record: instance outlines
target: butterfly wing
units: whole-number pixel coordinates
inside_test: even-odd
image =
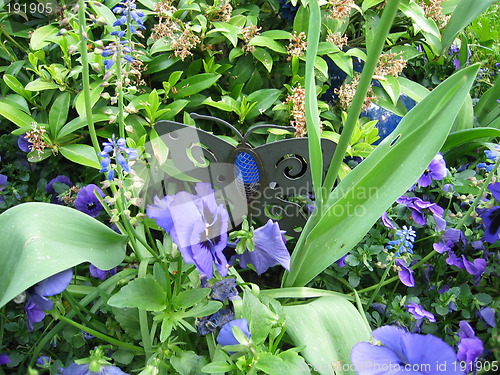
[[[308,138],[295,138],[277,141],[260,146],[254,149],[260,160],[263,170],[261,182],[260,194],[250,205],[249,211],[253,217],[263,224],[270,218],[279,220],[280,228],[287,231],[289,236],[298,236],[298,232],[304,225],[310,213],[307,205],[296,203],[303,197],[308,198],[312,197],[313,190],[308,149]],[[321,142],[323,161],[323,172],[326,173],[336,147],[336,142],[322,137]]]

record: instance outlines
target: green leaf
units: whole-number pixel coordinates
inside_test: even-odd
[[[60,139],[74,132],[75,131],[84,127],[88,124],[86,120],[81,118],[82,117],[77,117],[72,120],[62,127],[58,135],[59,140]],[[93,114],[93,120],[96,124],[98,122],[109,121],[109,116],[104,114]]]
[[[90,88],[91,107],[94,107],[98,100],[99,100],[100,96],[104,89],[101,85],[102,83],[101,79],[96,81],[91,83]],[[75,103],[75,107],[79,115],[82,119],[86,119],[85,101],[85,97],[82,90],[77,96]]]
[[[403,77],[397,77],[401,88],[401,92],[405,94],[417,102],[421,101],[431,92],[423,86],[415,82],[409,80]]]
[[[176,86],[177,90],[177,94],[172,94],[172,98],[175,100],[179,99],[196,94],[203,90],[207,89],[213,85],[221,76],[220,74],[210,73],[201,73],[203,74],[198,74],[180,81]]]
[[[273,61],[272,57],[266,50],[262,48],[256,47],[251,53],[257,60],[261,62],[268,71],[269,72],[271,72],[273,65]]]
[[[367,9],[368,9],[384,1],[385,0],[364,0],[361,8],[364,13]]]
[[[238,28],[228,23],[220,22],[211,22],[213,23],[211,24],[215,26],[215,28],[211,30],[207,33],[207,36],[210,36],[211,34],[215,34],[219,32],[230,41],[234,48],[235,47],[236,47],[238,43]]]
[[[441,35],[437,26],[433,20],[429,18],[426,18],[423,9],[417,4],[408,0],[402,0],[399,7],[402,12],[408,17],[412,19],[415,24],[425,33],[430,34],[434,36],[439,39]]]
[[[272,106],[279,97],[281,95],[281,91],[277,89],[260,89],[262,90],[257,90],[248,95],[248,101],[257,103],[249,112],[245,118],[251,120],[261,114]]]
[[[151,276],[147,276],[145,277],[140,277],[130,282],[108,300],[108,305],[120,308],[137,308],[156,312],[163,311],[166,307],[166,293],[162,286]]]
[[[181,309],[185,309],[190,307],[201,301],[209,295],[211,290],[210,288],[199,288],[195,289],[186,290],[181,292],[172,300],[172,304],[177,307]]]
[[[313,369],[320,374],[357,375],[354,370],[348,371],[351,367],[350,353],[353,346],[360,341],[370,341],[370,330],[363,318],[353,305],[344,298],[340,297],[322,297],[312,302],[299,305],[285,306],[287,331],[296,347],[305,347],[301,352]]]
[[[175,355],[170,358],[170,363],[174,368],[176,372],[180,375],[189,375],[200,374],[201,368],[207,364],[207,360],[205,358],[198,355],[192,351],[183,351],[176,355]]]
[[[253,37],[248,44],[250,46],[254,46],[265,47],[269,48],[269,49],[279,53],[286,54],[287,52],[285,47],[281,44],[272,38],[261,35],[256,35],[258,36]]]
[[[479,101],[476,105],[474,109],[474,113],[476,117],[479,124],[483,127],[488,125],[487,120],[492,112],[498,109],[498,105],[497,100],[500,96],[500,79],[497,78],[495,82],[494,86],[487,90],[481,97]]]
[[[249,330],[252,335],[252,341],[257,345],[261,344],[266,339],[276,319],[276,314],[275,314],[255,296],[249,291],[245,289],[243,299],[242,317],[248,320],[249,326]]]
[[[82,144],[70,144],[65,146],[62,146],[60,150],[61,154],[69,160],[79,164],[99,169],[101,168],[94,148],[88,145]]]
[[[400,95],[400,86],[399,82],[396,77],[390,76],[386,76],[385,79],[380,79],[379,81],[386,92],[389,96],[392,102],[392,104],[397,105],[398,100]]]
[[[30,91],[40,91],[53,89],[57,89],[61,88],[61,86],[53,82],[48,82],[40,78],[30,82],[25,86],[25,90]]]
[[[442,53],[445,53],[451,45],[458,34],[462,30],[488,8],[492,4],[497,0],[484,0],[480,1],[474,0],[461,0],[452,14],[452,16],[444,30],[442,38],[442,45],[441,49]]]
[[[54,102],[49,112],[49,127],[52,137],[57,138],[59,132],[61,128],[65,125],[68,115],[69,108],[71,97],[69,93],[65,92],[55,98]]]
[[[23,128],[30,129],[32,123],[37,122],[33,118],[29,116],[21,110],[8,103],[4,101],[0,101],[0,115],[17,125],[18,127]]]
[[[128,336],[132,337],[133,339],[138,340],[141,338],[140,328],[140,324],[138,310],[134,308],[112,308],[113,315],[122,328],[126,331]]]
[[[113,24],[117,19],[116,15],[115,15],[109,7],[99,2],[90,2],[89,4],[98,17],[102,17],[106,22],[106,28],[109,33],[113,31],[118,29],[117,27],[113,26]]]
[[[469,142],[477,140],[483,138],[491,138],[489,139],[500,137],[500,130],[498,129],[486,127],[487,128],[481,128],[465,129],[450,133],[443,146],[441,150],[445,152],[453,148],[458,147]]]
[[[365,160],[346,176],[331,194],[322,212],[317,213],[318,221],[306,238],[303,245],[294,250],[291,260],[291,271],[284,276],[283,286],[300,286],[304,285],[335,261],[339,259],[357,244],[390,205],[405,192],[419,177],[442,146],[477,74],[478,66],[474,65],[454,74],[435,89],[406,115],[392,134],[383,141]]]
[[[213,314],[222,308],[222,303],[218,301],[210,301],[206,304],[200,304],[194,307],[182,315],[185,317],[194,317],[207,316]]]
[[[346,54],[342,52],[338,53],[332,54],[328,54],[328,56],[334,63],[336,65],[343,71],[352,78],[354,74],[352,61],[351,57]]]
[[[0,265],[0,297],[0,307],[25,290],[48,277],[84,262],[89,262],[101,269],[107,270],[116,266],[124,259],[127,237],[118,234],[103,224],[86,214],[65,206],[37,202],[20,204],[6,211],[0,215],[0,253],[3,260]]]
[[[161,115],[156,119],[161,120],[170,120],[174,118],[188,103],[189,105],[189,100],[179,99],[171,103],[166,106],[165,107],[166,112],[162,115]]]
[[[211,374],[214,373],[221,373],[223,374],[232,370],[233,366],[230,364],[226,362],[220,361],[215,361],[217,362],[212,362],[208,364],[202,368],[202,372]]]
[[[46,25],[36,29],[31,35],[30,44],[30,48],[33,50],[38,50],[43,48],[47,46],[51,43],[51,39],[55,37],[60,29],[53,25]]]
[[[474,110],[471,95],[470,97],[470,93],[465,100],[458,114],[454,125],[452,129],[453,131],[457,131],[472,128],[474,127]]]
[[[258,360],[256,368],[262,371],[266,374],[273,375],[281,375],[285,374],[290,375],[294,375],[311,374],[310,369],[305,361],[303,357],[299,356],[297,352],[293,348],[288,350],[277,355],[274,355],[268,352],[263,352],[259,354]]]
[[[30,100],[32,96],[32,93],[24,88],[24,87],[19,81],[17,78],[9,74],[4,74],[3,78],[8,87],[15,92],[23,97],[28,100]]]

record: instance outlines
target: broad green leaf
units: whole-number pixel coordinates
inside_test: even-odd
[[[286,54],[287,52],[285,47],[281,44],[272,38],[260,35],[258,35],[253,38],[252,38],[248,44],[250,46],[256,46],[265,47],[269,48],[269,49],[279,53]]]
[[[460,0],[452,14],[452,16],[444,30],[442,38],[442,46],[441,50],[444,54],[451,45],[458,34],[462,30],[488,8],[492,4],[497,0],[484,0],[480,1],[474,0]]]
[[[6,211],[0,215],[0,253],[3,260],[0,265],[0,297],[0,306],[4,305],[13,298],[33,285],[55,274],[84,262],[89,262],[101,269],[110,269],[118,265],[124,259],[125,251],[126,237],[118,234],[100,222],[85,214],[74,209],[60,205],[36,202],[20,204]]]
[[[25,90],[30,91],[40,91],[53,89],[57,89],[61,88],[61,86],[53,82],[47,82],[40,78],[30,82],[25,86]]]
[[[474,127],[474,110],[471,96],[468,94],[458,114],[453,127],[452,126],[452,131],[457,131],[472,128]]]
[[[472,141],[476,141],[482,138],[500,138],[500,129],[485,127],[487,128],[481,128],[465,129],[457,131],[450,133],[443,146],[441,150],[445,152],[453,148],[458,147],[464,144]]]
[[[223,305],[220,301],[216,301],[212,300],[205,304],[199,304],[183,314],[184,317],[196,317],[207,316],[213,314],[221,309]]]
[[[60,150],[61,154],[69,160],[79,164],[99,169],[101,168],[94,148],[88,145],[82,144],[70,144],[65,146],[62,146]]]
[[[277,89],[263,89],[252,92],[248,97],[248,101],[257,103],[249,112],[246,117],[247,119],[251,119],[256,117],[271,107],[279,97],[281,95],[281,91]]]
[[[488,126],[487,119],[491,112],[498,108],[497,98],[500,98],[500,79],[497,78],[495,82],[494,86],[487,90],[481,97],[481,98],[474,108],[474,113],[480,126]]]
[[[289,40],[291,35],[290,32],[283,30],[268,30],[261,33],[260,36],[267,37],[273,39],[280,39]]]
[[[268,72],[271,72],[273,65],[273,60],[271,55],[266,50],[262,48],[256,47],[254,51],[251,52],[254,57],[264,65]]]
[[[268,352],[263,352],[259,354],[258,361],[256,367],[257,369],[262,371],[266,374],[273,375],[281,375],[285,374],[290,375],[303,375],[311,373],[309,368],[303,357],[299,356],[297,352],[293,349],[289,349],[289,350],[282,352],[277,355],[274,355]]]
[[[268,335],[272,327],[276,320],[276,315],[271,310],[249,291],[245,289],[243,299],[242,318],[248,319],[249,329],[252,335],[252,341],[258,345],[262,343]]]
[[[210,73],[201,73],[203,74],[198,74],[185,79],[176,84],[177,94],[172,94],[172,98],[175,100],[179,99],[196,94],[203,90],[207,89],[213,85],[221,76],[220,74]]]
[[[180,292],[172,301],[173,305],[179,308],[184,309],[188,308],[198,303],[209,295],[211,290],[210,288],[199,288],[195,289],[191,289]]]
[[[65,124],[67,119],[71,98],[70,94],[66,92],[59,94],[55,100],[49,112],[49,126],[51,134],[56,139],[60,130]]]
[[[220,101],[216,102],[210,97],[204,100],[202,104],[210,105],[211,106],[222,110],[228,112],[236,111],[239,107],[239,103],[234,99],[228,96],[223,96]]]
[[[384,1],[385,0],[364,0],[361,7],[362,11],[364,12],[368,9]]]
[[[60,139],[74,132],[75,131],[84,127],[87,125],[87,120],[80,118],[82,117],[78,117],[65,124],[58,134],[58,138]],[[93,114],[93,120],[96,124],[98,122],[109,121],[109,116],[104,114]]]
[[[140,277],[130,282],[108,300],[108,305],[120,308],[136,308],[158,312],[164,310],[166,307],[166,293],[162,286],[151,276],[149,277]]]
[[[285,306],[287,332],[296,347],[305,347],[301,352],[313,369],[320,374],[357,375],[350,365],[350,353],[353,346],[360,341],[370,341],[370,329],[363,318],[353,305],[344,298],[340,297],[322,297],[312,302],[299,305]]]
[[[343,71],[352,78],[354,74],[353,67],[352,58],[346,54],[342,52],[338,53],[332,54],[328,54],[328,56],[333,62],[336,65]]]
[[[397,105],[398,100],[400,95],[400,86],[399,82],[396,77],[390,76],[386,76],[385,79],[380,79],[379,81],[386,92],[389,96],[392,102],[392,104]]]
[[[331,194],[322,212],[317,213],[318,221],[305,239],[303,246],[295,249],[291,259],[291,271],[284,276],[283,286],[300,286],[304,285],[334,262],[339,259],[358,243],[391,204],[405,192],[417,180],[444,143],[459,110],[467,96],[478,70],[478,65],[473,65],[454,74],[435,89],[406,115],[392,134],[383,141],[366,159],[344,178]]]
[[[234,48],[235,47],[236,47],[238,43],[238,28],[228,23],[220,22],[212,22],[212,23],[215,27],[214,29],[210,30],[207,34],[208,37],[212,34],[220,32],[223,35],[230,41]]]
[[[176,57],[168,58],[164,55],[161,55],[154,58],[149,62],[147,64],[147,68],[146,72],[147,74],[151,74],[159,72],[167,69],[181,59]]]
[[[412,19],[415,24],[423,31],[434,36],[439,39],[441,35],[437,26],[433,20],[429,18],[425,17],[423,9],[417,4],[408,0],[402,0],[399,7],[402,12],[408,17]]]
[[[24,87],[19,81],[17,78],[9,74],[4,74],[3,78],[8,87],[12,90],[26,99],[30,99],[32,95],[32,93],[24,88]]]
[[[180,375],[189,375],[200,374],[201,368],[207,364],[207,360],[194,352],[184,350],[179,353],[169,358],[170,363],[174,368],[176,372]]]
[[[215,361],[217,362],[212,362],[203,367],[202,370],[203,373],[210,373],[208,374],[219,373],[224,374],[227,372],[231,371],[234,367],[232,365],[226,362],[220,361]]]
[[[421,101],[431,92],[427,88],[415,82],[409,80],[403,77],[397,77],[401,88],[401,92],[405,94],[417,102]]]
[[[0,101],[0,115],[17,125],[18,127],[27,129],[31,128],[32,123],[37,122],[33,118],[29,116],[21,110],[8,103],[4,101]]]
[[[152,149],[153,154],[157,161],[158,161],[159,165],[163,165],[167,159],[168,158],[169,150],[168,148],[163,141],[154,128],[152,130],[151,128],[150,138],[150,142]]]
[[[55,26],[50,24],[38,28],[32,33],[30,41],[30,48],[33,50],[38,50],[43,48],[51,43],[51,39],[56,36],[60,29]]]

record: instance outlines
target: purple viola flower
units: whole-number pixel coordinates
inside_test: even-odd
[[[20,150],[27,153],[31,151],[31,144],[26,137],[26,132],[18,137],[17,144]]]
[[[480,215],[483,221],[484,231],[484,240],[489,243],[493,243],[497,242],[500,238],[500,206],[495,206],[490,209],[484,210],[480,213]]]
[[[112,276],[116,274],[117,270],[117,268],[115,267],[109,270],[102,270],[98,268],[91,264],[89,267],[89,271],[91,276],[95,278],[97,278],[101,280],[104,280],[110,276]]]
[[[441,254],[450,250],[454,247],[456,243],[462,242],[464,248],[466,244],[466,240],[465,236],[461,230],[455,229],[447,229],[444,233],[440,242],[433,244],[434,250]]]
[[[4,189],[8,181],[8,179],[6,175],[0,174],[0,191],[1,193]],[[0,203],[4,202],[2,201],[4,200],[2,195],[0,195]]]
[[[372,335],[381,345],[376,345],[366,342],[360,342],[353,347],[351,353],[351,360],[356,370],[358,375],[444,375],[463,375],[458,364],[455,351],[444,341],[432,335],[425,335],[408,332],[396,326],[384,326],[373,331]]]
[[[85,213],[93,217],[97,217],[100,213],[103,208],[100,202],[95,195],[94,191],[97,191],[100,196],[104,198],[105,194],[102,191],[96,184],[90,184],[80,189],[74,202],[74,206],[80,211]]]
[[[49,181],[45,188],[48,193],[52,195],[51,202],[57,204],[62,204],[64,203],[58,196],[66,191],[71,188],[73,184],[67,176],[63,175],[60,175]]]
[[[446,175],[446,164],[442,156],[439,152],[433,159],[427,168],[419,179],[418,178],[417,184],[421,187],[427,187],[431,184],[433,180],[442,180]]]
[[[336,261],[336,263],[340,268],[345,267],[345,260],[348,254],[345,254],[345,255],[341,257],[341,258]]]
[[[41,367],[47,368],[50,367],[51,360],[50,357],[43,355],[36,360],[36,364]]]
[[[488,189],[492,194],[495,199],[499,202],[500,202],[500,182],[496,182],[488,185]]]
[[[279,263],[283,267],[288,270],[290,269],[290,255],[286,247],[282,237],[282,233],[277,222],[270,220],[265,225],[255,230],[253,240],[255,247],[253,251],[245,251],[243,254],[239,255],[240,262],[239,263],[242,268],[247,268],[249,264],[253,264],[259,276],[269,268]]]
[[[393,222],[389,217],[387,212],[384,212],[381,217],[382,224],[386,227],[390,229],[396,229],[396,227]]]
[[[418,224],[422,225],[426,225],[427,221],[425,215],[425,210],[429,210],[433,215],[437,225],[440,226],[442,223],[441,219],[444,212],[444,209],[436,204],[431,202],[425,201],[417,197],[409,197],[403,196],[398,198],[396,202],[405,205],[411,211],[413,220]]]
[[[458,336],[460,337],[460,341],[458,347],[457,359],[462,362],[466,362],[466,373],[470,373],[474,368],[474,364],[478,358],[482,355],[484,348],[482,341],[478,338],[477,338],[473,329],[468,322],[462,320],[459,324],[460,329],[458,332]]]
[[[121,370],[121,369],[115,366],[109,365],[101,365],[99,371],[96,372],[89,369],[89,364],[79,364],[73,363],[66,368],[62,370],[61,375],[129,375]]]
[[[147,215],[151,218],[155,219],[157,224],[169,233],[182,255],[185,262],[195,264],[201,275],[205,275],[209,278],[213,278],[213,264],[215,264],[222,277],[227,275],[229,265],[223,253],[227,243],[228,213],[222,204],[218,205],[212,187],[207,183],[197,183],[195,187],[197,195],[193,195],[187,192],[180,192],[172,196],[167,196],[162,199],[154,197],[154,204],[147,207]]]
[[[73,276],[73,272],[72,269],[68,269],[52,276],[38,283],[27,292],[27,300],[24,308],[27,314],[28,320],[28,327],[31,331],[33,329],[34,323],[42,321],[46,314],[45,311],[51,310],[53,306],[53,302],[45,297],[53,296],[62,292],[67,288]]]
[[[214,300],[221,301],[225,301],[229,299],[232,300],[238,296],[238,292],[236,288],[236,278],[232,277],[228,277],[230,278],[225,278],[215,283],[211,288],[210,298]]]
[[[238,327],[248,339],[252,336],[249,330],[248,321],[245,319],[238,319],[230,322],[222,326],[222,327],[216,339],[218,344],[222,346],[232,345],[236,345],[240,344],[233,334],[232,327]]]
[[[436,322],[435,316],[431,313],[423,309],[423,307],[413,302],[410,302],[406,307],[408,312],[413,315],[414,319],[421,320],[426,319],[430,322]]]
[[[11,361],[8,355],[6,354],[0,354],[0,365],[2,365],[9,364]]]
[[[204,317],[196,319],[196,325],[197,333],[204,336],[210,333],[210,332],[215,333],[216,329],[234,320],[235,316],[233,311],[229,308],[225,308],[219,310],[215,313],[209,316]]]
[[[490,307],[484,307],[478,311],[478,315],[481,319],[483,322],[491,327],[496,327],[496,313],[494,309]]]
[[[409,268],[404,261],[398,258],[395,262],[399,269],[398,272],[398,276],[401,282],[405,285],[409,287],[414,287],[415,283],[413,275],[414,271]]]

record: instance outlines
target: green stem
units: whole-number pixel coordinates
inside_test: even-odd
[[[379,25],[372,44],[368,46],[367,57],[360,80],[350,107],[348,113],[340,138],[326,176],[323,186],[324,199],[326,200],[331,191],[336,180],[347,149],[349,145],[367,93],[371,83],[373,74],[377,65],[379,56],[382,52],[386,39],[398,10],[400,0],[388,0],[383,12]]]
[[[144,350],[146,355],[145,362],[147,366],[148,360],[153,353],[152,345],[152,341],[149,332],[148,320],[147,311],[144,309],[138,309],[139,315],[139,319],[140,329]],[[147,258],[142,260],[139,267],[138,277],[142,278],[146,276],[149,262],[152,258]]]
[[[143,348],[127,343],[123,342],[93,329],[89,328],[70,319],[62,315],[57,318],[61,321],[69,324],[96,337],[113,345],[137,352],[142,352]]]
[[[370,298],[366,306],[370,306],[373,301],[377,295],[380,290],[382,286],[382,284],[385,280],[386,279],[391,267],[392,267],[394,261],[392,261],[388,264],[387,264],[386,268],[379,283],[375,285],[377,285],[377,287]]]
[[[95,127],[93,120],[91,96],[91,91],[89,75],[89,67],[87,51],[87,36],[86,27],[85,6],[86,8],[85,0],[78,0],[78,22],[79,26],[80,48],[82,71],[83,92],[85,104],[85,112],[86,120],[92,144],[97,154],[101,151],[97,137]]]

